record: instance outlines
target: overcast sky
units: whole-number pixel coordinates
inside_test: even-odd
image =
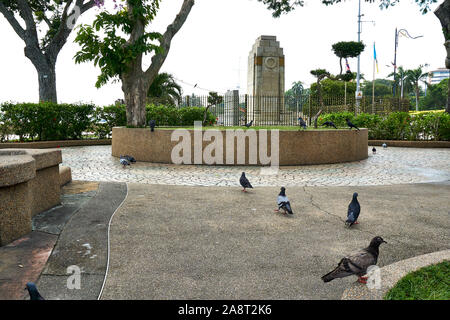
[[[246,93],[248,55],[255,40],[261,35],[275,35],[285,53],[286,90],[295,81],[302,81],[307,88],[314,80],[309,70],[323,68],[333,73],[339,73],[338,59],[331,50],[331,44],[341,41],[357,41],[358,0],[348,0],[343,3],[331,6],[321,5],[319,0],[305,0],[305,6],[279,18],[272,18],[271,13],[263,4],[255,0],[196,0],[187,21],[173,40],[169,55],[161,70],[172,74],[181,81],[184,94],[206,95],[208,90],[222,92],[240,87],[242,93]],[[433,12],[443,0],[432,6],[432,11],[422,16],[414,0],[402,0],[398,5],[382,11],[377,4],[362,2],[363,20],[376,22],[363,22],[361,39],[367,46],[361,57],[361,71],[368,80],[372,80],[373,54],[373,44],[375,40],[379,69],[378,78],[385,78],[394,68],[388,67],[394,59],[394,42],[395,28],[406,29],[413,36],[424,35],[416,40],[399,37],[397,56],[397,65],[406,68],[414,68],[426,63],[430,65],[426,70],[444,67],[445,57],[444,39],[439,21]],[[73,43],[74,32],[57,59],[57,89],[59,102],[93,102],[99,105],[110,104],[123,96],[120,83],[110,83],[99,89],[94,87],[99,71],[91,62],[75,66],[73,58],[79,47]],[[0,32],[2,45],[0,52],[0,101],[37,102],[38,98],[37,74],[33,66],[23,53],[24,44],[0,13]],[[182,0],[162,0],[160,11],[150,30],[163,33],[167,25],[173,20],[182,4]],[[91,23],[98,10],[92,9],[80,18],[79,22]],[[357,72],[357,58],[349,60],[351,70]],[[143,65],[148,66],[149,58]],[[192,88],[197,83],[198,88]]]

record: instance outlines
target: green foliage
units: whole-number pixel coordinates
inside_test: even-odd
[[[376,79],[375,82],[374,91],[374,95],[377,97],[391,97],[393,92],[392,85],[393,85],[393,81],[382,79]],[[362,88],[363,96],[372,96],[373,94],[373,81],[365,81],[364,83],[363,81],[361,88]]]
[[[98,138],[102,139],[110,137],[112,132],[112,128],[116,126],[126,126],[126,109],[125,105],[117,104],[119,105],[113,105],[102,107],[96,107],[93,116],[91,124],[91,128]]]
[[[448,83],[449,79],[444,79],[437,84],[432,85],[428,85],[427,91],[427,95],[421,98],[419,106],[421,110],[426,110],[441,109],[445,108],[448,92]]]
[[[329,79],[325,79],[320,82],[321,88],[321,93],[324,99],[331,97],[342,96],[342,98],[345,94],[345,82],[343,81]],[[356,88],[356,82],[347,82],[347,97],[355,96]],[[310,88],[312,96],[317,94],[317,83],[313,83]]]
[[[422,268],[408,274],[399,281],[384,297],[385,300],[450,300],[450,261],[445,261],[440,263]]]
[[[444,113],[426,113],[411,116],[408,112],[394,112],[385,116],[381,116],[376,114],[360,113],[355,117],[353,113],[349,112],[338,112],[325,114],[320,116],[318,121],[318,125],[322,125],[326,121],[332,121],[338,127],[346,128],[347,126],[345,119],[347,118],[358,127],[369,128],[369,139],[374,140],[423,140],[450,141],[450,114]]]
[[[182,96],[182,89],[180,85],[176,83],[175,79],[172,74],[165,73],[161,73],[156,76],[151,85],[148,91],[148,99],[150,103],[156,101],[160,104],[171,105],[175,105],[181,100]]]
[[[90,116],[94,109],[94,105],[88,104],[75,105],[73,104],[58,104],[48,102],[40,104],[26,103],[19,104],[5,103],[0,106],[0,110],[4,112],[3,119],[8,124],[10,131],[19,136],[22,141],[25,137],[32,140],[54,140],[81,139],[83,133],[87,130],[90,125]]]
[[[176,108],[171,106],[155,105],[147,105],[146,109],[147,111],[147,124],[151,118],[156,121],[157,126],[193,126],[195,121],[203,121],[205,111],[205,107],[190,107]],[[206,124],[211,125],[215,123],[215,117],[212,113],[208,111]]]
[[[133,11],[130,15],[127,7],[113,14],[106,12],[99,13],[94,21],[92,26],[88,25],[81,25],[74,41],[81,46],[81,50],[76,53],[75,58],[75,63],[81,63],[89,61],[93,61],[95,66],[99,65],[101,72],[96,83],[96,87],[100,87],[106,84],[109,80],[114,79],[116,80],[129,69],[131,64],[139,57],[143,54],[148,54],[161,51],[159,45],[152,43],[152,41],[161,39],[161,34],[157,32],[146,32],[133,42],[129,42],[123,37],[115,33],[117,29],[121,30],[125,35],[130,35],[134,25],[139,21],[143,23],[145,28],[154,18],[159,8],[159,0],[149,0],[145,1],[139,0],[133,0],[128,2],[133,6]]]

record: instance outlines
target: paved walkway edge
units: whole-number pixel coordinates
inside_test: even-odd
[[[109,255],[108,248],[109,244],[108,223],[113,215],[126,199],[127,187],[126,183],[105,183],[101,182],[96,196],[92,198],[68,221],[60,235],[43,271],[37,283],[39,290],[46,300],[97,300],[102,289],[107,270]],[[75,274],[79,274],[79,288],[76,284]],[[74,285],[69,289],[69,283]]]
[[[409,273],[430,265],[436,264],[450,259],[450,249],[431,253],[399,261],[389,265],[380,268],[381,285],[381,289],[370,289],[365,285],[355,282],[348,288],[344,292],[341,299],[344,300],[382,300],[386,293],[397,284],[398,281]]]

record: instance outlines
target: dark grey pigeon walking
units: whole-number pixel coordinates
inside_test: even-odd
[[[25,289],[28,290],[29,296],[30,296],[30,300],[45,300],[40,294],[37,289],[36,285],[32,282],[28,282]]]
[[[248,123],[244,125],[248,128],[252,126],[253,122],[253,120],[252,120]]]
[[[289,200],[285,193],[286,188],[282,187],[280,192],[277,198],[277,201],[278,209],[274,211],[279,212],[280,209],[284,209],[283,210],[285,214],[288,213],[292,215],[293,214]]]
[[[154,129],[156,125],[156,121],[152,119],[152,120],[149,121],[149,125],[151,129],[151,132],[154,132]]]
[[[332,122],[331,121],[327,121],[323,123],[322,126],[333,127],[336,129],[337,129],[336,125]]]
[[[246,192],[246,188],[253,188],[248,179],[246,178],[245,173],[246,172],[242,172],[242,174],[240,178],[240,183],[241,185],[244,189],[241,191]]]
[[[372,149],[373,154],[376,154],[376,149],[374,146]]]
[[[347,277],[347,276],[356,275],[358,276],[358,282],[363,283],[367,283],[367,277],[362,277],[367,273],[367,269],[369,266],[376,265],[379,254],[379,247],[381,243],[388,243],[379,236],[372,238],[369,246],[343,258],[341,260],[336,268],[332,271],[321,277],[324,282],[328,282],[334,280],[332,279]]]
[[[299,124],[304,130],[305,128],[306,130],[307,126],[306,122],[301,118],[303,117],[300,117],[298,118]]]
[[[120,156],[120,164],[124,165],[123,166],[124,169],[127,165],[130,166],[130,164],[129,160],[128,160],[122,156]]]
[[[348,207],[347,218],[346,222],[345,223],[348,227],[352,226],[354,224],[358,224],[357,220],[359,216],[360,212],[360,205],[357,199],[358,195],[358,193],[354,192],[352,200]]]
[[[350,128],[351,131],[352,128],[356,128],[357,130],[361,130],[356,126],[347,118],[346,119],[347,124]]]

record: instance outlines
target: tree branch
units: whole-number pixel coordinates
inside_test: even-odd
[[[0,1],[0,11],[10,24],[16,33],[21,39],[25,41],[25,31],[20,24],[16,19],[13,12],[7,9],[4,4]]]
[[[146,80],[151,83],[158,73],[166,58],[170,49],[171,42],[173,38],[183,25],[187,18],[195,2],[194,0],[184,0],[181,8],[174,20],[173,23],[168,26],[160,41],[162,52],[156,54],[152,57],[151,64],[145,72],[144,76]]]

